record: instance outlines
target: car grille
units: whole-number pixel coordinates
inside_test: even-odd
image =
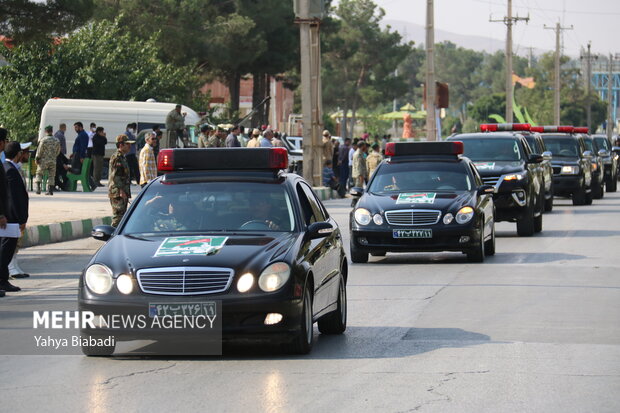
[[[414,209],[408,210],[394,210],[385,212],[387,222],[392,225],[404,225],[408,226],[423,225],[432,225],[437,223],[441,215],[441,211],[436,210]]]
[[[234,270],[227,268],[199,267],[166,267],[164,268],[154,268],[138,270],[137,275],[138,282],[141,289],[144,293],[162,295],[189,295],[212,294],[226,291],[232,281]]]
[[[483,176],[482,179],[484,184],[491,185],[495,186],[499,180],[501,176],[499,175],[495,175],[497,176]]]

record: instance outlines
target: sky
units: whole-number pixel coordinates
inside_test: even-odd
[[[523,47],[535,47],[548,50],[555,50],[555,30],[546,30],[543,26],[554,27],[559,20],[563,28],[573,26],[573,30],[563,31],[563,46],[565,55],[579,56],[581,48],[591,41],[593,53],[603,54],[620,53],[620,0],[513,0],[513,16],[530,16],[529,22],[519,21],[513,28],[513,44]],[[507,0],[434,0],[435,28],[461,34],[482,36],[506,41],[506,26],[500,22],[495,23],[489,22],[490,17],[495,20],[501,19],[507,14]],[[426,20],[426,0],[374,0],[376,4],[386,11],[385,19],[407,21],[424,25]],[[514,50],[518,54],[525,55],[524,51]]]

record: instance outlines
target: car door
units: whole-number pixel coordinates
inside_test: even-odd
[[[479,205],[480,209],[483,213],[485,218],[483,240],[485,235],[492,233],[494,225],[494,209],[493,194],[484,194],[476,196],[478,198],[477,202]],[[473,164],[469,164],[470,168],[474,181],[475,191],[479,188],[484,184],[477,170]]]

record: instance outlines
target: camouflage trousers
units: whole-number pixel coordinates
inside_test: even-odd
[[[128,204],[128,200],[126,198],[118,197],[110,197],[110,201],[112,208],[113,216],[111,224],[112,226],[117,227],[127,209]]]
[[[55,161],[52,163],[42,163],[37,166],[36,176],[35,179],[35,183],[41,184],[43,179],[44,174],[46,173],[48,174],[47,185],[53,187],[55,184],[56,162]]]

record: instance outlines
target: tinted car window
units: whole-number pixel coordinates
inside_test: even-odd
[[[480,139],[463,139],[464,149],[464,155],[471,159],[473,161],[517,161],[523,159],[522,149],[520,147],[519,142],[515,139],[492,139],[482,138]]]
[[[471,190],[472,186],[471,179],[464,165],[460,163],[413,162],[411,163],[396,163],[392,164],[388,163],[384,164],[378,169],[369,189],[370,193],[400,192],[407,191]]]
[[[584,142],[586,150],[593,151],[595,150],[592,140],[588,139],[584,139]]]
[[[606,138],[594,138],[594,139],[597,144],[599,148],[604,149],[608,151],[610,150],[609,144]]]
[[[544,138],[547,149],[552,152],[553,156],[564,157],[577,157],[579,152],[579,147],[578,143],[574,138],[570,137],[546,137]]]
[[[302,218],[305,224],[309,225],[315,222],[317,222],[317,218],[313,209],[312,204],[308,198],[302,186],[302,184],[298,184],[296,188],[297,194],[299,199],[302,212]]]
[[[314,215],[316,220],[321,222],[326,220],[325,214],[324,214],[319,202],[316,198],[310,187],[304,184],[300,184],[303,189],[305,194],[309,201]]]
[[[289,196],[283,185],[235,182],[213,182],[164,184],[157,182],[148,187],[130,216],[122,233],[162,233],[224,231],[254,231],[258,230],[293,231],[295,226],[293,207]],[[275,223],[270,227],[247,223],[251,221],[262,222],[268,221]]]

